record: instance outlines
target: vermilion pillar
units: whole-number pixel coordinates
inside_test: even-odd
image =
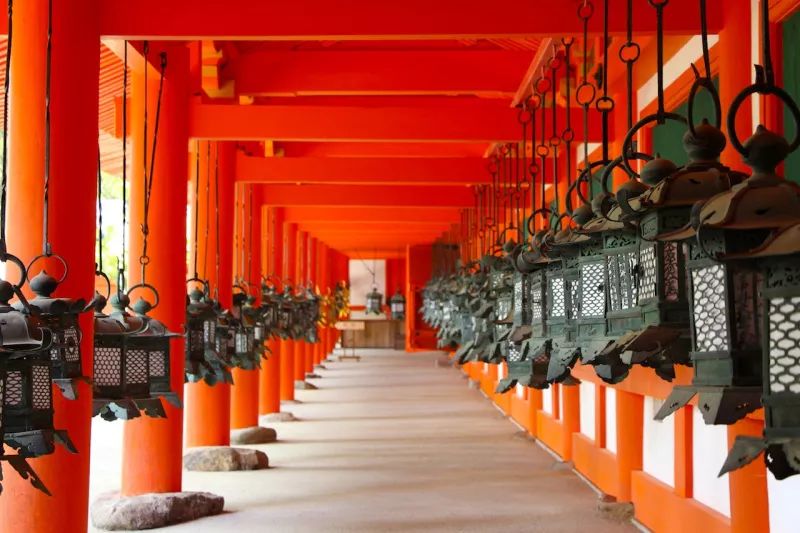
[[[148,241],[150,264],[147,271],[147,282],[159,289],[160,305],[150,313],[174,332],[181,333],[185,319],[186,241],[186,223],[187,185],[185,178],[187,169],[189,75],[188,54],[186,46],[175,44],[168,47],[168,72],[165,82],[149,219],[150,234]],[[165,403],[167,419],[155,419],[144,416],[125,423],[122,475],[122,491],[126,496],[152,492],[172,492],[181,490],[183,411]],[[143,122],[144,84],[142,71],[132,76],[131,134],[133,142],[130,177],[130,240],[129,269],[130,285],[142,281],[138,258],[143,250],[140,225],[143,221]],[[183,391],[184,375],[184,337],[176,337],[171,344],[171,387],[180,397]],[[149,110],[155,110],[159,80],[151,72],[148,90]],[[150,113],[149,128],[153,129],[154,114]],[[152,142],[152,130],[147,137]]]
[[[70,268],[69,276],[57,291],[56,296],[92,298],[94,282],[95,205],[97,165],[99,40],[97,9],[93,0],[57,1],[53,5],[54,20],[52,61],[50,221],[50,240],[54,251],[65,258]],[[9,115],[8,232],[8,250],[27,263],[41,252],[44,145],[45,52],[48,2],[44,0],[20,2],[14,6],[14,33]],[[0,498],[0,530],[12,532],[87,531],[91,412],[91,386],[80,382],[77,400],[65,400],[57,388],[52,391],[56,427],[67,430],[79,453],[71,454],[58,445],[53,455],[31,460],[32,465],[52,493],[51,497],[39,492],[6,465],[3,494]],[[91,377],[93,324],[90,312],[81,316],[83,374]],[[16,268],[8,268],[9,281],[16,282]]]
[[[259,391],[259,414],[267,414],[280,412],[280,377],[281,367],[280,344],[277,340],[271,339],[266,345],[270,352],[267,360],[262,362],[262,366],[259,375],[260,380]],[[265,258],[266,272],[268,276],[281,274],[277,268],[283,264],[281,258],[283,229],[282,212],[280,208],[263,206],[262,211],[262,223],[263,233],[266,237],[266,242],[261,255]]]
[[[724,22],[716,48],[722,52],[718,55],[719,77],[719,92],[723,113],[727,113],[733,100],[742,89],[752,83],[754,74],[751,58],[751,18],[759,15],[751,12],[751,0],[728,0],[722,14]],[[752,99],[747,99],[741,106],[736,118],[737,133],[742,142],[753,133],[752,110]],[[722,162],[739,170],[748,171],[739,155],[729,142],[722,156]],[[726,133],[726,121],[723,119],[723,129]]]
[[[294,400],[294,341],[290,340],[280,340],[280,399],[287,401]],[[297,234],[297,229],[296,224],[290,223],[283,223],[283,266],[282,270],[283,278],[291,282],[295,277],[296,242]]]
[[[238,203],[243,208],[239,219],[243,221],[239,243],[240,247],[244,250],[245,263],[242,270],[250,284],[251,294],[256,297],[256,305],[260,305],[261,255],[260,243],[261,213],[260,197],[256,192],[253,185],[240,185],[241,197]],[[234,384],[231,388],[231,399],[230,412],[231,428],[238,429],[258,426],[259,388],[259,370],[251,370],[233,369]]]
[[[306,269],[308,248],[308,232],[300,231],[297,235],[296,245],[297,247],[297,253],[294,266],[296,285],[306,285],[307,281]],[[308,343],[303,340],[294,342],[294,381],[303,381],[305,378],[305,352]]]
[[[317,240],[308,234],[307,246],[306,277],[312,288],[314,290],[317,279],[318,279],[314,268],[317,258]],[[313,372],[314,360],[314,354],[317,344],[305,343],[304,364],[304,368],[305,372],[309,373]]]
[[[232,281],[232,243],[234,200],[234,181],[233,163],[235,155],[232,145],[211,143],[210,161],[206,160],[209,150],[209,141],[200,142],[201,169],[200,178],[200,235],[198,250],[201,264],[199,273],[208,279],[212,294],[216,294],[222,307],[227,309],[231,307]],[[230,443],[230,385],[220,382],[211,387],[204,382],[186,383],[186,446],[224,446]],[[215,190],[218,186],[219,191],[219,237],[216,230],[216,205]],[[210,172],[211,184],[208,201],[205,194],[206,172]],[[208,240],[204,238],[206,215],[211,222]],[[214,186],[217,156],[219,165],[219,185]],[[194,242],[191,243],[190,257],[193,257]],[[219,257],[217,257],[217,238],[219,238]]]

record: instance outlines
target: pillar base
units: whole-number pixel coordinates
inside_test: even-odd
[[[175,493],[153,493],[130,497],[120,497],[119,493],[109,493],[101,495],[91,506],[90,513],[92,523],[95,528],[108,531],[121,530],[141,530],[157,528],[190,521],[222,513],[224,506],[224,498],[210,493],[202,492],[177,492]]]
[[[250,428],[235,429],[231,430],[230,441],[231,445],[250,445],[271,443],[277,441],[277,432],[271,428],[259,426],[249,427]]]
[[[312,384],[305,381],[297,380],[294,385],[295,385],[295,390],[316,390],[317,388],[316,386]]]
[[[325,365],[321,364],[317,364],[314,368],[315,372],[317,370],[327,370],[327,368]]]
[[[307,372],[305,378],[308,379],[320,379],[323,377],[313,372],[309,372],[308,374]]]
[[[243,448],[221,447],[204,447],[189,450],[183,457],[183,465],[186,470],[208,472],[221,472],[265,469],[269,467],[268,458],[265,453],[257,450]]]
[[[262,423],[287,422],[292,422],[298,420],[292,413],[284,412],[277,413],[272,413],[260,416],[260,420]]]

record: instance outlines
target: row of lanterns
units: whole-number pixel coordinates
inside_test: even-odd
[[[610,160],[606,136],[601,160],[592,163],[587,157],[576,181],[568,179],[567,204],[561,213],[544,205],[529,216],[529,231],[522,244],[503,239],[495,220],[487,220],[479,202],[478,213],[487,223],[474,236],[488,240],[482,259],[450,270],[431,281],[424,292],[423,319],[438,329],[441,346],[458,345],[458,362],[508,363],[508,376],[497,385],[500,393],[518,385],[543,389],[554,383],[577,384],[570,371],[577,362],[592,366],[601,380],[614,385],[626,379],[633,365],[651,368],[664,380],[673,381],[675,365],[692,366],[694,377],[690,385],[676,386],[655,418],[664,419],[698,395],[698,407],[707,424],[733,424],[761,406],[765,411],[764,437],[739,437],[722,465],[720,475],[741,467],[763,454],[767,468],[780,480],[800,473],[800,186],[776,174],[776,169],[800,144],[800,134],[791,142],[761,126],[744,143],[739,140],[735,119],[744,100],[754,95],[772,95],[783,101],[796,127],[800,122],[800,111],[790,96],[774,83],[768,38],[769,5],[762,2],[764,66],[757,66],[756,82],[736,96],[727,114],[728,140],[721,130],[722,114],[709,66],[707,35],[703,31],[705,76],[698,76],[690,92],[689,118],[666,112],[663,106],[663,57],[659,56],[658,112],[629,127],[621,156]],[[661,125],[669,119],[688,125],[683,143],[689,162],[681,168],[667,160],[636,152],[633,140],[637,132],[649,124]],[[707,91],[716,105],[715,120],[695,123],[691,115],[698,93]],[[718,159],[729,140],[752,170],[749,176],[723,166]],[[544,119],[547,84],[537,84],[527,108],[529,124],[540,108]],[[568,73],[570,41],[563,41],[565,54],[550,62],[554,73],[565,62]],[[659,49],[664,36],[660,24],[667,3],[652,4],[657,12]],[[531,191],[535,177],[544,182],[543,165],[530,167]],[[628,178],[613,193],[609,186],[616,172]],[[586,26],[592,14],[591,3],[578,13]],[[541,144],[532,143],[538,154],[548,153],[543,134]],[[545,222],[545,230],[532,231],[537,216]],[[580,99],[580,86],[575,98],[587,113],[590,102]],[[620,54],[630,70],[637,59]],[[701,16],[705,28],[705,0],[700,0]],[[552,183],[556,188],[560,176],[555,168]],[[626,48],[634,47],[629,30]],[[605,101],[600,113],[614,106]],[[581,205],[571,209],[576,195]],[[633,162],[642,161],[638,174]],[[497,193],[514,195],[514,189]]]
[[[70,271],[64,258],[52,252],[48,237],[49,141],[45,145],[43,252],[27,265],[7,249],[5,240],[8,128],[6,123],[3,129],[2,183],[0,193],[0,261],[20,275],[16,284],[0,278],[0,445],[0,467],[6,463],[36,488],[48,494],[45,484],[26,460],[53,453],[56,443],[78,454],[66,431],[55,429],[52,390],[55,383],[66,399],[76,399],[78,380],[90,380],[82,375],[81,331],[78,318],[84,313],[94,312],[93,373],[90,381],[93,392],[93,414],[108,420],[166,416],[163,399],[180,408],[180,398],[171,388],[171,340],[185,336],[185,381],[231,382],[230,368],[256,369],[265,351],[264,342],[272,337],[318,342],[317,326],[327,327],[349,311],[349,296],[345,283],[338,284],[334,293],[322,297],[309,288],[283,283],[280,293],[276,282],[263,280],[260,306],[244,281],[235,284],[232,309],[226,310],[212,297],[209,283],[196,275],[188,281],[185,332],[175,333],[148,314],[159,305],[158,289],[147,282],[149,221],[156,139],[145,153],[151,154],[144,166],[145,179],[142,232],[141,281],[132,287],[126,287],[125,231],[115,288],[104,271],[100,253],[95,276],[103,286],[88,303],[84,299],[53,296]],[[12,43],[12,19],[9,15],[4,105],[4,116],[8,118],[9,79]],[[127,42],[124,51],[122,134],[127,139]],[[127,143],[123,143],[123,226],[127,220]],[[168,57],[162,52],[158,99],[160,103]],[[51,68],[52,26],[48,32],[47,69]],[[49,136],[50,105],[48,77],[45,119]],[[98,249],[102,249],[102,207],[100,203]],[[34,297],[29,302],[22,291],[26,282]],[[53,277],[45,268],[61,270],[60,278]],[[98,168],[98,191],[102,190],[102,175]],[[159,114],[157,109],[154,130],[158,131]],[[144,43],[145,62],[149,46]]]

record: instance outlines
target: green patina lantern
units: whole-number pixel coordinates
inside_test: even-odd
[[[3,251],[2,262],[14,262],[20,268],[22,281],[16,286],[5,280],[0,280],[0,376],[2,380],[2,407],[0,411],[0,425],[3,431],[3,443],[16,451],[23,458],[52,454],[57,442],[73,453],[77,453],[65,431],[54,429],[52,397],[52,332],[30,319],[33,310],[20,292],[26,271],[20,260]],[[19,304],[29,312],[23,313],[11,306],[9,302],[16,295],[19,299]],[[5,248],[1,240],[0,247]]]
[[[493,303],[491,312],[488,318],[491,325],[491,340],[488,349],[478,360],[492,364],[498,364],[504,361],[508,355],[509,341],[513,323],[513,299],[514,295],[513,278],[513,269],[506,257],[493,257],[489,273],[489,279],[490,297]]]
[[[200,283],[204,287],[201,291],[196,285],[187,296],[187,308],[185,330],[185,373],[187,381],[192,382],[204,381],[208,385],[212,386],[220,382],[231,383],[232,379],[228,366],[225,349],[225,336],[227,332],[225,326],[220,324],[217,308],[219,304],[210,298],[208,283],[197,278],[192,278],[186,283]]]
[[[269,279],[265,279],[262,283],[261,291],[261,306],[260,310],[261,316],[261,320],[265,329],[265,340],[276,336],[276,330],[278,321],[279,299],[277,292],[277,285]]]
[[[233,352],[231,359],[233,366],[244,370],[252,370],[260,368],[260,361],[265,351],[263,340],[257,341],[256,336],[256,326],[258,322],[258,311],[254,305],[255,299],[248,295],[242,286],[236,284],[232,298],[233,304],[231,316],[229,320],[230,333],[232,338]]]
[[[116,341],[125,351],[125,360],[129,357],[139,367],[146,363],[148,381],[149,399],[145,398],[137,399],[135,403],[147,416],[162,418],[167,416],[160,400],[164,399],[176,407],[182,407],[181,401],[171,387],[170,379],[171,375],[170,361],[171,347],[171,340],[181,335],[169,331],[163,323],[146,314],[158,306],[159,298],[155,288],[147,284],[138,284],[130,289],[127,294],[121,292],[111,297],[110,303],[113,310],[110,317],[122,324],[127,334],[107,341]],[[104,399],[96,399],[94,407],[95,413],[106,419],[112,419],[118,416]],[[154,296],[154,304],[141,297],[131,306],[129,294],[141,288],[150,290]],[[127,312],[129,308],[134,311],[133,315]]]
[[[52,334],[52,343],[50,349],[53,381],[60,389],[67,399],[76,399],[75,380],[82,378],[80,344],[82,336],[78,321],[80,313],[91,309],[83,299],[55,298],[51,296],[67,275],[66,264],[61,257],[53,255],[65,266],[65,273],[59,281],[43,270],[28,282],[36,297],[30,302],[31,320],[39,327],[49,329]],[[26,308],[19,302],[15,308],[26,313]],[[44,255],[30,263],[32,265]]]
[[[366,302],[365,311],[367,315],[382,315],[383,295],[377,290],[377,285],[373,285],[371,292],[367,294],[366,298]]]
[[[391,318],[394,320],[403,320],[405,317],[405,310],[406,300],[399,288],[398,288],[395,294],[391,297],[390,302],[390,306]]]

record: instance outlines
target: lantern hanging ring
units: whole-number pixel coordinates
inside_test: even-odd
[[[108,300],[111,294],[111,283],[109,278],[101,269],[97,269],[95,273],[95,278],[99,277],[105,281],[106,288],[105,299]]]
[[[150,310],[154,309],[159,306],[160,301],[160,297],[158,292],[156,288],[152,285],[146,282],[142,282],[132,286],[127,292],[128,298],[132,300],[130,297],[133,292],[138,289],[148,289],[154,295],[155,299],[154,303],[150,304]],[[127,307],[133,309],[130,305]]]
[[[37,255],[31,262],[30,262],[26,270],[26,279],[30,282],[30,273],[34,264],[45,259],[53,258],[59,261],[63,267],[63,272],[62,276],[58,280],[59,284],[63,282],[66,278],[68,274],[69,270],[66,260],[59,254],[48,253]]]

